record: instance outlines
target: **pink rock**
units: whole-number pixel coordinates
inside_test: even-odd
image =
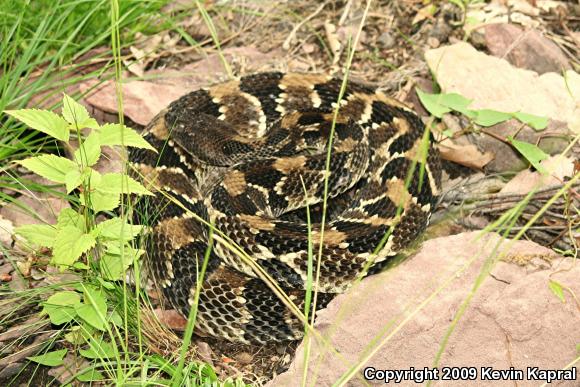
[[[313,344],[310,356],[307,385],[330,386],[337,382],[348,369],[360,364],[352,379],[345,384],[349,386],[368,385],[363,382],[362,373],[365,367],[371,366],[379,370],[401,370],[431,368],[441,348],[440,367],[474,367],[480,380],[483,366],[497,370],[509,369],[524,370],[524,380],[517,381],[517,386],[538,386],[544,381],[526,380],[527,367],[561,370],[578,356],[576,345],[580,343],[580,317],[578,306],[570,294],[564,290],[566,302],[562,303],[549,287],[550,279],[569,287],[576,294],[580,294],[580,268],[572,259],[559,257],[552,251],[529,241],[504,241],[496,234],[482,235],[474,232],[428,240],[417,254],[391,270],[369,277],[347,293],[338,296],[320,314],[315,326],[328,341],[329,345]],[[271,380],[269,386],[300,386],[303,371],[304,347],[302,342],[288,371]],[[490,382],[495,386],[515,386],[514,381],[438,381],[432,383],[436,386],[480,386]],[[494,257],[499,252],[502,256],[472,295],[472,290],[489,257]],[[448,331],[468,297],[472,297],[452,332]],[[551,384],[562,386],[578,386],[578,381]],[[406,380],[400,386],[418,385]],[[445,336],[450,332],[448,343],[443,347]]]
[[[485,38],[488,49],[493,55],[507,60],[516,67],[532,70],[540,74],[548,72],[559,72],[571,68],[570,64],[567,58],[558,46],[535,29],[530,29],[524,30],[516,25],[498,23],[500,24],[490,24],[485,27]]]

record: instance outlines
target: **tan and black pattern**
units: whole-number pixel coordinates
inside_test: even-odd
[[[146,138],[160,153],[141,150],[131,151],[130,160],[140,173],[183,205],[177,205],[159,194],[152,203],[139,205],[139,213],[148,213],[152,229],[148,251],[149,265],[156,281],[171,304],[187,316],[208,242],[208,228],[193,218],[192,213],[212,224],[240,247],[277,282],[301,309],[307,278],[308,233],[305,206],[310,205],[312,220],[313,251],[318,251],[321,231],[320,205],[323,199],[326,156],[341,80],[314,74],[259,73],[193,92],[173,102],[150,123],[144,132]],[[337,293],[344,291],[368,267],[384,261],[408,245],[425,228],[439,192],[440,168],[436,151],[430,146],[425,158],[424,127],[420,119],[403,104],[366,85],[350,82],[342,99],[334,128],[328,181],[329,205],[323,239],[318,306],[322,307]],[[216,242],[211,252],[200,298],[197,326],[208,334],[245,342],[266,342],[298,339],[302,334],[303,327],[252,269],[221,243]],[[383,245],[376,255],[371,254],[383,241]]]

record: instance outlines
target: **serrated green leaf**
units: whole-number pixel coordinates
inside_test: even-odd
[[[89,190],[93,190],[100,185],[102,179],[102,175],[97,171],[89,167],[85,167],[82,172],[83,176],[83,180],[85,184]]]
[[[60,325],[71,321],[77,316],[75,306],[80,304],[80,297],[78,293],[70,291],[61,291],[49,297],[43,304],[43,313],[48,314],[51,322],[56,325]]]
[[[114,255],[106,254],[102,256],[99,262],[101,269],[101,274],[104,279],[114,281],[122,279],[127,270],[133,263],[135,255],[129,251],[122,255]]]
[[[104,146],[121,146],[119,145],[148,149],[157,152],[144,138],[133,129],[120,124],[105,124],[99,129],[100,144]]]
[[[79,352],[83,357],[90,359],[103,359],[112,358],[116,355],[113,347],[110,343],[99,340],[93,339],[89,339],[89,349],[80,349]]]
[[[126,244],[124,245],[120,245],[119,241],[107,241],[103,244],[106,246],[106,253],[114,255],[131,254],[137,258],[144,254],[144,250],[140,249],[135,249],[130,246]]]
[[[100,261],[101,272],[103,277],[110,280],[118,280],[122,278],[126,271],[134,262],[138,258],[143,255],[145,251],[141,249],[135,249],[128,245],[121,246],[117,241],[105,243],[106,248],[106,252]]]
[[[81,382],[92,382],[105,380],[103,374],[98,371],[97,371],[94,367],[76,376],[77,380]]]
[[[565,299],[562,285],[558,282],[553,280],[549,280],[549,287],[552,292],[559,298],[562,303],[565,303]]]
[[[57,183],[65,183],[65,177],[68,172],[73,169],[77,169],[77,165],[72,161],[66,158],[50,154],[38,156],[18,161],[18,163],[35,173],[47,179]]]
[[[23,237],[29,242],[36,245],[46,247],[52,247],[56,238],[57,230],[54,226],[50,225],[32,224],[34,225],[26,225],[15,228],[15,233]]]
[[[82,254],[86,252],[96,244],[96,240],[92,235],[84,233],[76,227],[72,226],[66,226],[58,230],[58,231],[53,250],[53,257],[51,261],[52,264],[60,266],[70,266],[81,257]]]
[[[451,109],[441,103],[441,94],[432,94],[426,93],[421,90],[417,88],[416,91],[422,104],[429,113],[438,118],[442,118],[443,114],[447,113],[451,111]]]
[[[100,184],[96,188],[97,191],[110,194],[119,194],[121,193],[128,194],[132,193],[146,195],[154,195],[137,181],[126,175],[118,173],[108,173],[103,175]]]
[[[105,299],[100,292],[90,288],[86,288],[84,294],[84,303],[76,306],[76,311],[79,317],[92,326],[97,329],[103,331],[105,330],[107,306]]]
[[[99,236],[103,238],[115,240],[128,241],[132,240],[135,236],[139,235],[143,228],[143,226],[128,224],[124,219],[116,217],[99,223],[96,227],[99,232]]]
[[[81,123],[89,119],[91,117],[85,107],[80,104],[75,100],[63,92],[62,107],[62,115],[65,120],[70,124]]]
[[[73,169],[66,173],[64,180],[66,191],[68,193],[72,192],[72,191],[82,184],[82,177],[81,172],[77,169]]]
[[[64,349],[45,353],[39,356],[27,357],[28,360],[47,366],[52,367],[59,366],[63,364],[63,360],[67,352],[67,349]]]
[[[474,121],[477,124],[486,127],[495,125],[501,122],[503,122],[512,118],[512,113],[501,112],[493,110],[487,109],[475,110],[476,115]]]
[[[96,213],[103,211],[111,211],[118,207],[120,203],[120,194],[116,194],[104,193],[97,190],[90,193],[90,203],[87,205],[84,195],[80,195],[80,201],[82,205],[88,206]]]
[[[76,101],[72,98],[65,94],[64,94],[62,102],[63,106],[62,111],[62,115],[67,122],[73,126],[73,128],[98,128],[99,126],[95,119],[91,118],[88,112],[85,107]]]
[[[68,142],[69,138],[69,130],[67,121],[60,116],[50,111],[35,109],[22,109],[18,110],[8,110],[4,112],[10,115],[32,128],[47,134],[61,141]]]
[[[515,118],[536,130],[542,130],[546,128],[548,124],[548,118],[546,117],[538,116],[527,113],[519,112],[512,114]]]
[[[77,163],[84,166],[92,166],[96,164],[101,154],[100,142],[98,133],[92,132],[82,143],[78,149],[74,153],[74,158]]]
[[[61,229],[65,227],[70,226],[77,228],[80,232],[84,233],[86,231],[86,227],[85,220],[82,214],[80,214],[72,208],[66,208],[62,209],[58,216],[57,221],[57,229]]]
[[[540,148],[533,144],[516,140],[509,136],[508,139],[512,144],[518,151],[527,160],[533,165],[536,170],[545,175],[549,175],[547,171],[540,163],[540,161],[547,159],[549,156],[540,149]]]

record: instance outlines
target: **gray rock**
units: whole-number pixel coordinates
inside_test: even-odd
[[[572,68],[567,58],[560,48],[552,41],[533,28],[525,30],[513,24],[490,24],[485,27],[485,39],[487,47],[493,55],[505,59],[515,66],[531,70],[541,74],[548,72],[559,72]]]
[[[390,32],[384,32],[378,37],[377,41],[378,45],[384,49],[390,49],[394,47],[395,45],[395,40],[393,36]]]

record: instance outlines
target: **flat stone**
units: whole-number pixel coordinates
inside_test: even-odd
[[[500,58],[504,58],[514,66],[531,70],[541,74],[549,72],[559,72],[570,69],[572,69],[567,57],[555,43],[535,29],[523,29],[513,24],[500,23],[486,25],[484,30],[486,44],[491,54]]]
[[[580,341],[580,317],[576,303],[568,291],[564,291],[565,304],[550,290],[549,280],[557,281],[578,295],[580,291],[580,265],[575,265],[573,259],[560,257],[551,250],[529,241],[502,240],[497,234],[473,232],[427,240],[418,253],[388,271],[366,278],[357,286],[338,296],[319,314],[315,327],[327,339],[327,344],[312,343],[307,378],[308,385],[334,385],[352,366],[357,369],[346,385],[351,386],[369,385],[362,378],[364,367],[373,367],[379,370],[402,370],[431,368],[440,353],[439,367],[475,367],[479,376],[482,366],[498,370],[514,368],[525,372],[527,367],[560,370],[577,358],[577,345]],[[302,381],[305,346],[302,342],[288,371],[273,379],[268,386],[300,386]],[[449,382],[438,379],[433,386],[482,386],[482,380]],[[473,293],[474,286],[490,259],[497,259],[501,256]],[[516,383],[522,387],[541,385],[543,381],[525,379]],[[514,380],[493,381],[494,386],[514,386]],[[552,383],[559,386],[578,386],[577,381]],[[413,381],[403,381],[400,386],[414,386]],[[452,331],[452,322],[456,317],[457,323]]]
[[[515,149],[497,138],[506,138],[510,135],[521,141],[537,144],[547,154],[557,154],[567,147],[571,137],[580,132],[580,75],[572,70],[567,70],[564,76],[554,72],[539,74],[535,72],[515,67],[505,60],[478,51],[466,42],[459,42],[454,44],[427,51],[425,55],[427,63],[444,93],[458,93],[472,100],[469,109],[489,109],[508,113],[521,112],[528,113],[548,118],[548,127],[540,131],[535,130],[515,120],[509,120],[477,132],[470,133],[457,139],[466,138],[483,152],[491,152],[496,156],[485,168],[486,172],[518,171],[529,165]]]
[[[566,71],[566,79],[561,75],[553,72],[540,75],[535,72],[514,67],[504,59],[497,58],[478,51],[466,42],[459,42],[455,44],[426,51],[425,56],[428,66],[434,74],[443,92],[455,92],[473,100],[470,109],[490,109],[505,112],[525,112],[569,123],[580,115],[580,75],[572,70]]]

